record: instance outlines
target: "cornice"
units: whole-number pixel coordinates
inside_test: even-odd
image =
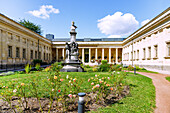
[[[134,39],[135,39],[146,34],[152,30],[158,27],[164,23],[169,23],[170,19],[170,7],[167,8],[167,9],[157,16],[150,21],[146,24],[133,33],[129,36],[123,41],[123,45],[124,45],[133,40]]]
[[[27,33],[25,34],[30,35],[34,37],[44,41],[51,44],[51,41],[48,39],[47,39],[44,37],[36,33],[25,27],[11,19],[6,16],[2,14],[0,14],[0,22],[5,24],[6,25],[7,25],[22,32]]]

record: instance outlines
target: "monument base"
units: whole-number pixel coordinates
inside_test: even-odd
[[[77,66],[67,65],[63,67],[60,71],[61,72],[84,72],[84,70],[81,66]]]

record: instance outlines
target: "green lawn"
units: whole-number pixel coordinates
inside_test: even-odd
[[[136,70],[136,72],[142,72],[153,73],[158,74],[158,72],[151,71],[147,70],[143,70],[139,69],[141,70]],[[127,70],[128,72],[128,68],[123,68],[123,70]],[[134,71],[134,70],[133,69],[133,71]]]
[[[170,81],[170,77],[166,77],[166,80]]]
[[[153,110],[155,107],[155,88],[153,84],[151,79],[141,75],[137,74],[138,75],[128,74],[130,75],[126,78],[127,80],[127,82],[131,89],[129,95],[121,100],[117,103],[105,108],[101,108],[96,112],[107,113],[133,113],[137,112],[140,113],[144,113],[153,112]]]
[[[147,112],[153,112],[153,110],[155,107],[155,88],[152,83],[152,81],[151,79],[144,76],[140,75],[139,74],[135,75],[131,73],[128,73],[128,75],[126,78],[126,85],[127,83],[130,87],[130,94],[126,97],[119,101],[119,102],[112,105],[108,107],[98,109],[97,111],[91,111],[94,112],[101,112],[109,113],[113,112],[117,113],[122,112],[126,113],[129,112],[129,113],[134,112],[142,112],[140,113]],[[30,74],[18,74],[7,76],[0,77],[0,87],[3,82],[3,85],[8,85],[10,80],[17,80],[18,82],[18,84],[23,83],[27,84],[28,83],[34,78],[38,77],[39,81],[40,81],[48,77],[45,75],[49,74],[46,72],[34,72]],[[61,76],[66,77],[66,75],[68,75],[73,78],[81,79],[81,81],[87,81],[90,77],[94,77],[95,74],[99,74],[102,77],[106,77],[110,75],[110,73],[104,72],[60,72]],[[81,86],[83,90],[80,91],[82,92],[88,92],[88,91],[90,84],[87,82],[82,82]],[[42,84],[42,90],[43,88],[43,84],[40,83],[41,86]],[[0,93],[2,90],[3,89],[0,89]]]

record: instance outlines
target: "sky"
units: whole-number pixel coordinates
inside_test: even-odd
[[[0,13],[16,21],[23,19],[29,20],[29,21],[41,26],[43,33],[42,35],[44,36],[47,34],[54,34],[54,38],[69,38],[69,33],[72,21],[74,21],[77,28],[77,38],[125,38],[162,12],[170,6],[170,0],[0,0]]]

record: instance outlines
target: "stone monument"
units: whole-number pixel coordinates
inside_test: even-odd
[[[82,63],[78,58],[79,54],[78,43],[76,43],[76,36],[77,32],[75,31],[77,27],[73,24],[75,23],[73,21],[72,24],[70,34],[70,45],[67,41],[66,44],[65,48],[66,50],[66,57],[64,63],[62,64],[63,66],[63,68],[59,71],[64,72],[82,72],[84,71],[82,67],[79,65]]]

